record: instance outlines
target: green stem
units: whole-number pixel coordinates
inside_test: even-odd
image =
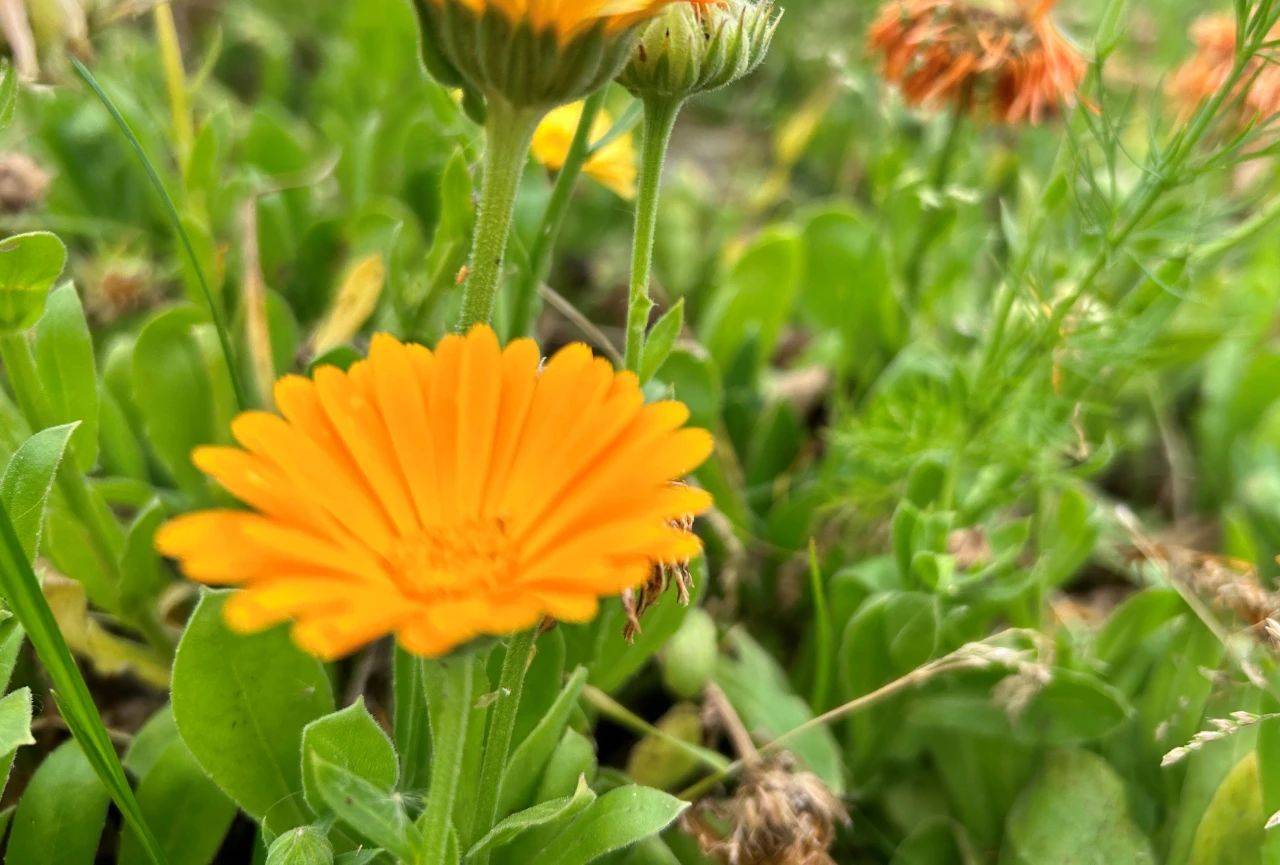
[[[573,139],[558,174],[530,255],[530,262],[516,288],[509,332],[511,337],[523,336],[530,332],[537,314],[539,286],[547,279],[550,267],[551,255],[561,230],[576,183],[591,153],[590,131],[604,101],[605,89],[601,88],[587,98]]]
[[[425,660],[405,651],[397,644],[393,656],[394,721],[393,725],[395,740],[401,764],[402,786],[406,789],[418,789],[426,786],[424,775],[430,763],[430,731],[428,725],[428,708],[425,697],[423,671]]]
[[[141,143],[123,115],[90,71],[76,57],[70,56],[69,60],[73,68],[104,106],[121,132],[125,135],[155,190],[161,199],[172,227],[181,244],[203,294],[218,338],[221,351],[236,398],[238,408],[242,410],[249,407],[250,403],[242,382],[221,304],[209,284],[203,268],[172,197]]]
[[[491,322],[511,225],[517,191],[534,132],[542,114],[537,110],[515,108],[499,96],[487,99],[486,140],[480,201],[458,329],[463,332],[478,324]]]
[[[639,369],[649,317],[653,307],[649,288],[657,221],[662,173],[672,131],[682,103],[674,100],[650,99],[645,101],[642,150],[635,215],[632,262],[626,330],[625,367],[633,372]]]
[[[422,666],[423,680],[430,710],[432,745],[430,783],[424,809],[418,823],[422,838],[422,846],[416,853],[414,865],[447,865],[455,800],[459,784],[468,728],[474,701],[473,688],[473,665],[477,660],[469,656],[460,656],[436,661]]]
[[[491,716],[478,780],[477,821],[474,826],[473,838],[467,839],[468,843],[487,833],[497,821],[500,789],[513,734],[527,669],[533,653],[537,628],[510,637],[497,692],[497,699],[491,708]],[[468,865],[488,865],[489,855],[487,850],[477,855]]]
[[[653,737],[676,749],[715,772],[725,771],[732,762],[720,753],[699,746],[655,726],[628,709],[604,692],[593,686],[586,685],[582,694],[584,700],[611,720],[641,736]]]

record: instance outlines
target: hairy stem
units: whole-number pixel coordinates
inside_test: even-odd
[[[626,324],[625,367],[633,371],[639,370],[649,317],[653,307],[649,289],[659,203],[662,173],[672,131],[681,106],[680,101],[652,99],[645,101],[642,150],[636,206],[630,286]]]
[[[438,659],[422,667],[423,679],[430,709],[432,748],[430,782],[423,812],[418,822],[422,837],[422,846],[417,850],[414,865],[447,865],[455,800],[459,786],[467,731],[474,702],[472,665],[478,661],[468,656]]]
[[[533,651],[537,632],[535,628],[510,637],[497,692],[497,698],[492,708],[478,782],[479,790],[476,812],[478,819],[468,843],[485,834],[496,824],[500,790],[522,694],[524,681]],[[489,853],[487,849],[476,856],[468,865],[488,865]]]
[[[477,324],[486,324],[492,321],[519,183],[534,132],[541,115],[538,111],[515,108],[499,97],[488,99],[482,187],[458,329],[464,332]]]

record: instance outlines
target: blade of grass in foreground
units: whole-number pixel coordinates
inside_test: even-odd
[[[164,183],[139,140],[118,108],[106,93],[91,72],[76,57],[69,57],[70,61],[77,73],[105,107],[120,130],[127,138],[153,186],[163,202],[173,228],[179,238],[202,290],[219,342],[235,394],[238,407],[242,410],[249,407],[232,350],[229,332],[221,311],[213,295],[188,234],[183,226],[175,204]]]
[[[46,602],[37,578],[21,546],[7,511],[0,506],[0,588],[10,608],[25,630],[53,685],[55,698],[63,718],[125,819],[137,834],[150,858],[157,865],[165,865],[166,860],[158,842],[148,827],[86,684]]]

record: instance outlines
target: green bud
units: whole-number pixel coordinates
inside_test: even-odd
[[[690,608],[682,625],[668,642],[662,658],[662,676],[664,684],[673,695],[683,699],[695,699],[702,692],[712,675],[718,651],[716,626],[710,615],[700,608]]]
[[[697,94],[717,89],[745,77],[758,67],[766,55],[782,13],[768,0],[714,0],[706,3],[677,2],[669,6],[644,28],[627,64],[617,79],[637,97],[683,100]]]
[[[334,858],[333,848],[323,833],[313,826],[303,826],[288,831],[281,835],[272,843],[267,856],[266,865],[332,865]]]
[[[62,271],[67,257],[66,248],[57,236],[47,232],[35,232],[8,237],[0,243],[0,333],[30,328],[41,316],[50,290]]]

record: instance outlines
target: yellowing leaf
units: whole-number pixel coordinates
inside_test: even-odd
[[[374,253],[357,261],[348,268],[329,310],[316,329],[312,339],[312,349],[317,354],[322,354],[352,339],[373,313],[385,283],[385,267],[381,254]]]

